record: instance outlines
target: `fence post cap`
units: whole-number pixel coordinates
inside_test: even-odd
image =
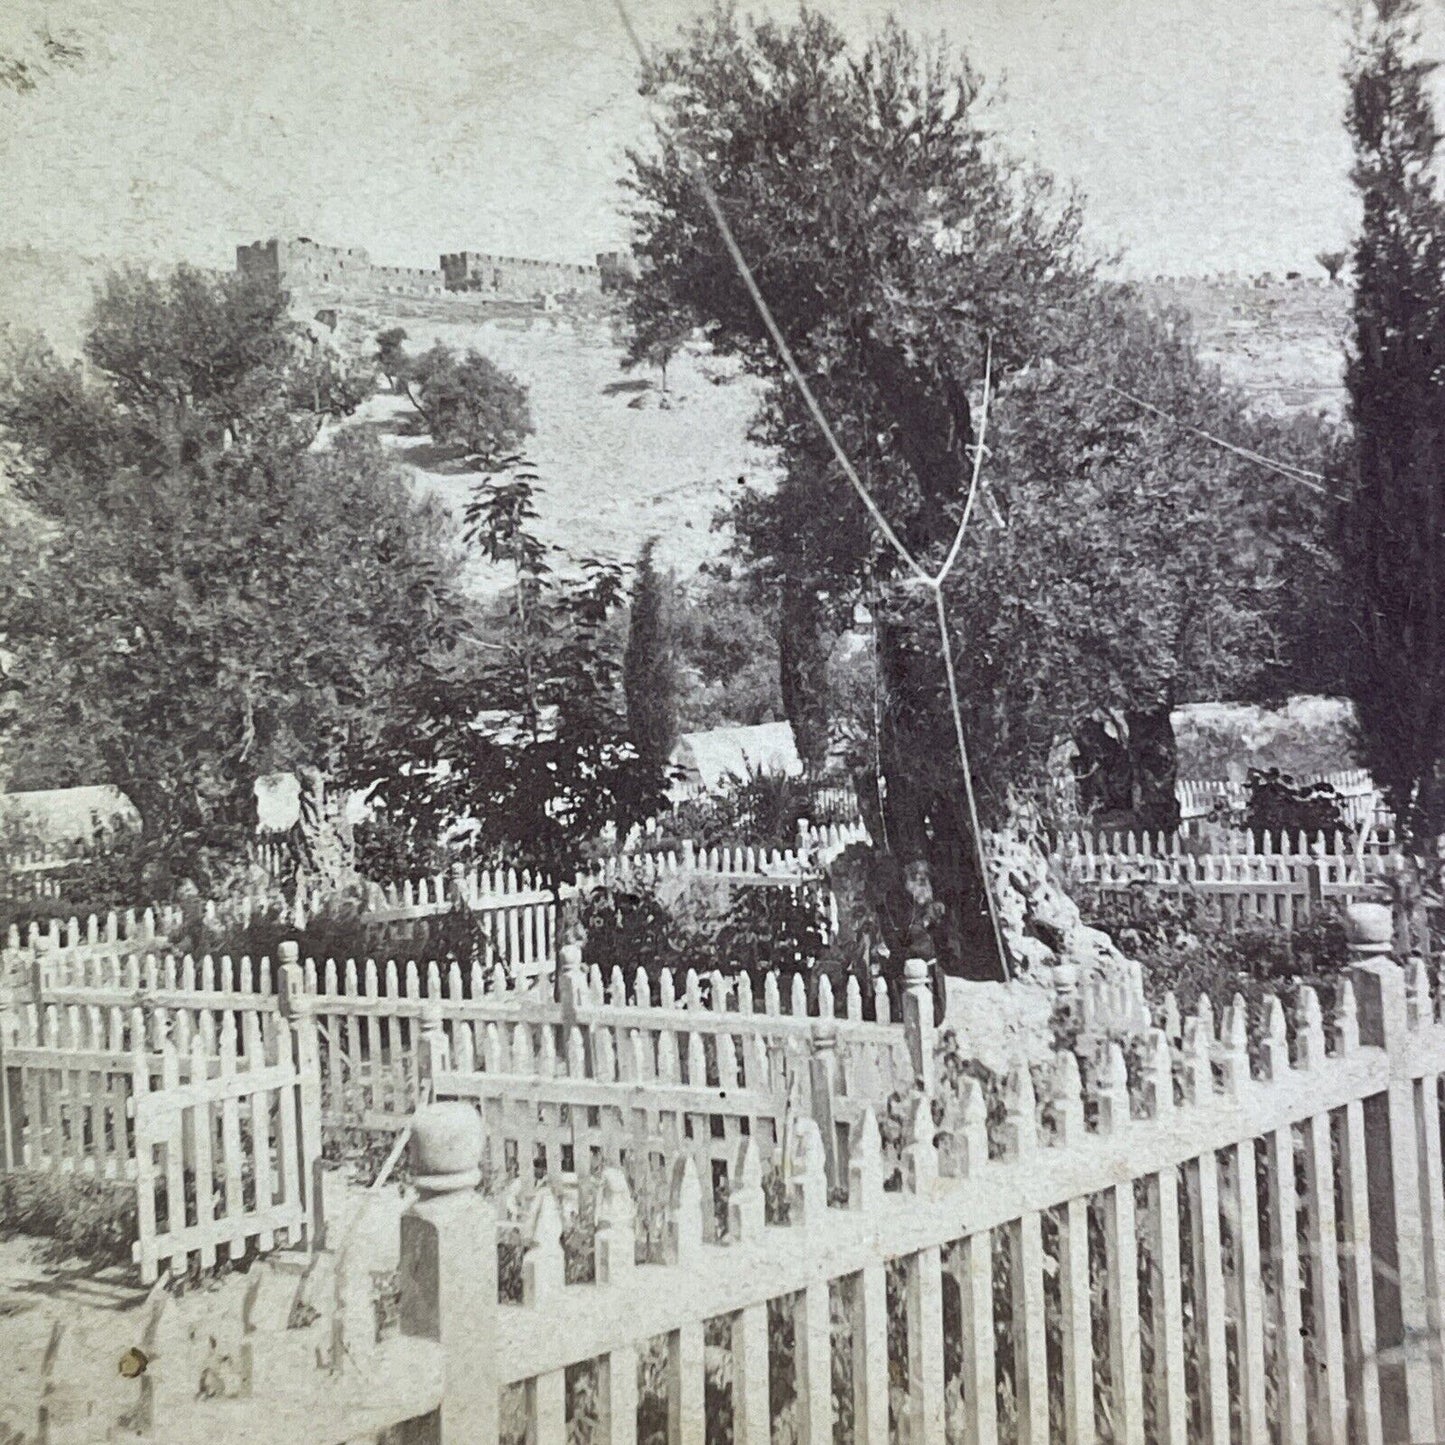
[[[1347,943],[1352,954],[1367,956],[1388,956],[1393,950],[1394,915],[1388,904],[1357,902],[1347,906],[1344,911]]]
[[[581,944],[575,942],[570,942],[563,945],[559,951],[559,957],[562,968],[567,972],[579,971],[583,970],[583,956]]]
[[[813,1021],[811,1028],[811,1039],[813,1050],[818,1052],[837,1048],[838,1032],[836,1021],[830,1018],[818,1018]]]
[[[278,945],[277,954],[280,965],[294,964],[299,961],[299,944],[295,941],[284,941]]]
[[[414,1117],[412,1143],[417,1188],[425,1195],[437,1195],[475,1189],[481,1178],[480,1164],[484,1145],[482,1122],[477,1110],[463,1101],[455,1100],[424,1105],[418,1108]]]
[[[915,987],[929,984],[930,962],[920,958],[909,958],[904,961],[904,978],[906,986]]]

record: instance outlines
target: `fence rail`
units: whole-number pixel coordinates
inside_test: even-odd
[[[1072,851],[1055,855],[1055,864],[1070,888],[1120,898],[1172,897],[1197,899],[1210,912],[1227,924],[1295,927],[1329,904],[1346,904],[1374,896],[1400,873],[1403,860],[1396,855],[1285,854],[1196,855],[1175,853]]]
[[[669,1442],[700,1440],[707,1415],[728,1412],[736,1441],[770,1440],[779,1378],[790,1381],[797,1438],[830,1441],[841,1418],[859,1444],[889,1440],[1148,1441],[1433,1441],[1445,1426],[1445,1362],[1439,1344],[1445,1293],[1445,1208],[1440,1155],[1445,1039],[1424,972],[1369,957],[1341,989],[1327,1034],[1318,996],[1304,988],[1292,1027],[1278,999],[1267,1002],[1253,1048],[1241,1000],[1216,1017],[1206,1000],[1175,1039],[1159,1031],[1134,1067],[1113,1045],[1081,1083],[1072,1053],[1036,1074],[1017,1068],[1006,1086],[1002,1121],[992,1125],[977,1086],[966,1083],[939,1136],[927,1097],[916,1101],[894,1184],[871,1111],[848,1130],[846,1186],[832,1203],[822,1132],[803,1119],[787,1139],[786,1223],[769,1204],[758,1141],[742,1140],[730,1178],[725,1229],[708,1239],[710,1201],[692,1156],[678,1158],[660,1229],[615,1166],[602,1176],[590,1283],[567,1280],[561,1201],[541,1189],[528,1220],[520,1300],[499,1290],[496,1207],[438,1180],[402,1223],[403,1328],[436,1342],[446,1380],[437,1410],[411,1427],[418,1440],[563,1439],[580,1420],[602,1441],[636,1441],[641,1357],[661,1338]],[[633,1263],[641,1234],[663,1241],[644,1263]]]
[[[301,1012],[288,1023],[276,1011],[172,1008],[148,1003],[129,1008],[76,1003],[10,1009],[0,1016],[0,1163],[6,1171],[90,1176],[136,1189],[138,1230],[133,1256],[148,1284],[168,1261],[179,1268],[193,1254],[204,1269],[216,1264],[219,1250],[236,1260],[252,1243],[269,1250],[279,1236],[295,1243],[317,1227],[314,1171],[320,1156],[320,1090],[314,1022]]]
[[[433,922],[464,906],[480,929],[491,958],[524,980],[552,970],[557,958],[559,905],[599,886],[633,883],[651,885],[686,877],[711,878],[724,883],[817,888],[832,857],[868,836],[860,823],[803,828],[795,850],[770,850],[748,846],[625,854],[600,861],[557,892],[540,886],[526,871],[463,869],[386,886],[369,884],[357,921],[390,947],[426,946]],[[106,952],[155,949],[195,926],[200,935],[214,935],[230,924],[246,928],[261,917],[281,921],[301,933],[325,902],[302,894],[286,902],[278,895],[248,895],[222,904],[214,901],[108,912],[105,916],[52,918],[46,928],[33,922],[24,930],[10,926],[6,946],[11,953],[44,945],[54,950]],[[837,924],[825,889],[820,897],[831,927]]]

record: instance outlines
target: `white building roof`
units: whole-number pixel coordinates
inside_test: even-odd
[[[786,721],[758,725],[720,728],[680,735],[672,754],[671,763],[685,772],[684,787],[701,788],[709,792],[723,789],[731,778],[744,779],[751,773],[778,773],[788,776],[802,775],[803,767],[790,724]]]

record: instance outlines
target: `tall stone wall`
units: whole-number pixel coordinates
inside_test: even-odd
[[[273,239],[237,247],[237,270],[243,274],[265,275],[284,287],[306,289],[320,286],[363,288],[371,284],[371,274],[375,269],[365,248],[327,246],[303,237],[292,240]]]
[[[594,265],[558,263],[499,256],[489,253],[462,252],[445,254],[440,259],[447,290],[475,292],[503,299],[530,300],[539,294],[600,293],[602,289],[601,271]]]
[[[239,273],[264,277],[289,290],[310,291],[325,287],[377,294],[437,296],[450,292],[464,292],[497,299],[531,301],[540,296],[596,294],[616,286],[626,270],[626,259],[610,253],[598,258],[599,264],[572,264],[498,256],[490,253],[462,252],[442,255],[438,269],[375,265],[364,248],[327,247],[308,238],[271,239],[237,247],[236,266]]]

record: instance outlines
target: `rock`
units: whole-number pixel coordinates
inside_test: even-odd
[[[960,1053],[1002,1076],[1016,1061],[1042,1059],[1052,1051],[1054,1001],[1052,987],[1040,987],[1023,979],[1007,984],[975,982],[951,977],[947,981],[948,1004],[940,1040],[947,1048],[947,1036],[952,1033]]]
[[[1110,1008],[1121,1016],[1101,1018],[1103,1026],[1133,1030],[1143,1017],[1141,976],[1138,964],[1125,957],[1108,935],[1084,924],[1080,910],[1040,851],[1015,837],[998,835],[990,839],[990,875],[995,888],[1001,927],[1018,971],[1014,984],[1006,986],[1008,999],[1020,993],[1020,986],[1032,984],[1029,995],[1047,997],[1053,1006],[1073,1007],[1084,990],[1108,1000],[1128,999],[1128,1008]],[[1017,1021],[1013,1026],[1020,1040],[1034,1041],[1038,1030]],[[982,1031],[970,1046],[997,1052]],[[978,1003],[960,1001],[960,1007],[979,1008]],[[1037,1011],[1030,1002],[1028,1018],[1035,1019]],[[951,1007],[948,1022],[954,1023]]]

